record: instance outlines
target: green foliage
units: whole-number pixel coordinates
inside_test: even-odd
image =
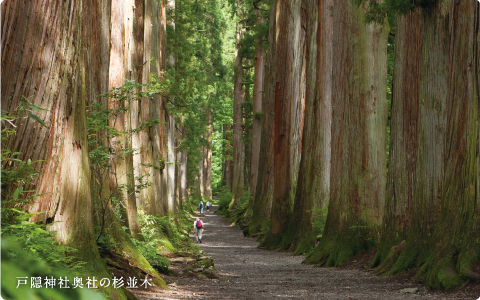
[[[379,2],[375,0],[352,0],[356,5],[360,5],[364,4],[368,6],[368,10],[366,14],[366,23],[374,22],[376,23],[383,24],[387,19],[391,27],[394,23],[396,15],[406,15],[416,7],[421,7],[427,9],[431,6],[438,2],[435,0],[384,0],[383,2]]]
[[[95,226],[97,237],[97,241],[103,248],[112,246],[105,227],[105,220],[112,211],[118,217],[122,216],[119,211],[127,197],[123,198],[122,194],[125,190],[129,193],[138,193],[143,189],[151,185],[147,175],[133,178],[134,174],[127,174],[130,178],[130,182],[135,182],[135,186],[124,185],[118,185],[113,188],[109,187],[109,180],[111,176],[117,177],[114,161],[123,160],[126,156],[139,154],[139,150],[128,147],[127,139],[134,135],[146,130],[159,123],[158,119],[149,120],[140,124],[137,128],[126,128],[126,130],[116,130],[116,123],[121,114],[129,114],[131,102],[139,100],[143,97],[149,97],[156,93],[161,91],[163,87],[155,86],[147,89],[148,85],[127,80],[123,86],[114,88],[108,92],[98,96],[108,98],[108,108],[102,103],[94,103],[87,109],[87,123],[90,164],[93,179],[92,192],[95,213],[99,215],[100,226]],[[148,164],[155,169],[162,171],[165,167],[165,159],[161,158],[157,164]],[[110,211],[108,207],[114,207]],[[102,234],[107,234],[103,238]]]
[[[74,281],[75,272],[69,271],[70,276],[65,276],[66,272],[61,268],[53,267],[37,257],[32,256],[32,252],[24,250],[20,243],[16,242],[9,238],[5,238],[2,234],[1,247],[2,254],[1,259],[1,295],[4,300],[23,299],[27,300],[42,299],[71,300],[98,300],[106,298],[100,293],[91,289],[83,288],[66,288],[62,289],[58,288],[40,288],[36,289],[30,287],[30,277],[40,277],[43,285],[45,278],[55,277],[57,280],[57,287],[59,283],[58,279],[69,280],[67,284],[71,287]],[[51,250],[56,251],[55,247],[51,246]]]
[[[144,241],[133,239],[135,245],[149,262],[161,272],[166,273],[170,264],[169,260],[166,258],[165,254],[170,253],[177,253],[181,251],[188,251],[192,249],[198,252],[198,248],[194,245],[189,237],[189,233],[191,228],[191,215],[183,210],[176,213],[163,216],[154,216],[146,214],[142,207],[138,208],[140,226],[141,224],[142,234]]]
[[[26,190],[32,183],[38,173],[35,169],[36,161],[21,159],[23,153],[11,151],[6,145],[1,151],[1,160],[2,164],[1,177],[2,196],[1,219],[2,276],[2,287],[1,292],[3,299],[105,299],[102,295],[93,291],[85,289],[31,289],[29,280],[25,279],[31,277],[41,277],[43,281],[48,276],[60,277],[65,278],[65,274],[76,274],[86,264],[75,257],[76,249],[58,243],[55,239],[55,232],[46,231],[46,226],[33,223],[27,221],[35,214],[27,214],[23,211],[23,207],[31,202],[38,195],[32,190]],[[9,140],[16,134],[17,123],[29,119],[39,123],[46,128],[46,123],[32,112],[44,110],[30,103],[27,99],[23,98],[15,113],[8,114],[2,110],[1,115],[2,130],[1,134],[3,143],[8,145]],[[19,286],[19,279],[27,284]],[[69,279],[73,283],[73,278]]]
[[[14,224],[4,225],[1,232],[2,239],[6,239],[14,242],[33,258],[37,260],[47,262],[50,266],[58,268],[67,268],[71,270],[76,270],[80,268],[84,265],[85,262],[77,261],[74,255],[76,249],[64,245],[60,245],[55,239],[55,232],[48,231],[45,229],[45,225],[40,225],[33,223],[27,221],[34,214],[22,214],[16,218],[16,222]],[[9,256],[11,260],[20,260],[21,258],[13,251]]]
[[[312,210],[313,215],[312,232],[317,239],[321,238],[322,237],[325,226],[328,213],[328,207],[324,207],[322,208],[316,208]]]
[[[1,202],[2,206],[1,211],[1,222],[2,226],[9,224],[15,223],[15,218],[23,214],[21,208],[26,204],[32,202],[37,195],[34,190],[27,190],[38,173],[35,169],[36,161],[22,159],[22,153],[13,151],[7,146],[1,148],[1,162],[2,166],[1,173]],[[32,111],[44,110],[31,104],[26,98],[23,98],[20,105],[15,112],[11,114],[1,111],[1,123],[2,127],[1,134],[1,140],[3,145],[8,144],[9,140],[16,134],[16,123],[31,118],[37,122],[40,120],[37,116],[33,117]],[[42,126],[46,124],[42,120]]]
[[[232,199],[232,193],[227,190],[227,187],[223,186],[222,188],[217,191],[217,196],[219,197],[218,204],[219,205],[216,211],[217,213],[221,214],[225,213],[228,209],[229,206]]]

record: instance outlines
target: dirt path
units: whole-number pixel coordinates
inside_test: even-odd
[[[234,226],[229,225],[222,217],[210,212],[203,215],[202,219],[205,223],[205,228],[203,242],[199,246],[205,253],[213,258],[220,279],[202,279],[182,277],[173,277],[174,282],[169,285],[171,289],[167,291],[160,291],[138,295],[142,299],[276,299],[280,298],[289,299],[436,299],[475,299],[480,296],[468,296],[461,292],[447,294],[443,293],[430,293],[427,288],[404,278],[379,277],[360,270],[343,270],[331,268],[322,268],[301,264],[303,257],[295,257],[288,253],[258,249],[258,242],[251,238],[243,237],[242,231]],[[415,294],[399,292],[406,288],[419,288]]]

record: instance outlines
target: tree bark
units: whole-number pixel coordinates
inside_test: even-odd
[[[375,257],[371,264],[372,267],[377,266],[380,262],[384,261],[390,252],[391,247],[397,245],[403,241],[411,225],[417,175],[416,170],[419,146],[420,115],[419,115],[422,66],[421,61],[422,57],[423,21],[421,9],[419,8],[405,16],[398,17],[395,44],[395,59],[391,108],[390,149],[389,166],[387,178],[387,196],[385,202],[384,228],[380,245]],[[435,175],[427,174],[433,182],[438,182],[442,173]],[[442,148],[437,149],[427,149],[426,153],[432,153],[440,152],[436,155],[442,155]],[[380,273],[387,271],[392,265],[383,266],[376,271]],[[438,137],[438,132],[434,135]]]
[[[165,163],[165,157],[163,152],[165,140],[163,135],[165,106],[165,100],[160,95],[154,95],[150,102],[149,119],[159,119],[160,123],[151,127],[149,131],[149,140],[151,141],[152,157],[152,164],[158,166],[152,172],[152,179],[153,183],[147,211],[152,215],[164,215],[166,211],[164,205],[165,199],[162,193],[164,185]],[[161,73],[166,67],[166,8],[164,2],[160,1],[151,0],[152,26],[150,50],[153,60],[147,61],[150,65],[150,72],[158,75],[162,79]]]
[[[206,134],[207,142],[207,148],[205,149],[204,168],[204,187],[205,195],[208,199],[212,199],[211,179],[212,173],[212,142],[213,134],[212,113],[209,108],[207,115],[207,136]]]
[[[253,100],[253,113],[252,130],[251,165],[250,169],[249,182],[251,199],[253,200],[255,195],[258,175],[259,158],[261,137],[262,119],[262,101],[264,90],[265,51],[263,49],[262,42],[258,36],[255,41],[255,57],[254,66],[255,70],[254,77]],[[261,16],[260,10],[256,10],[256,25],[262,25],[265,21]]]
[[[229,192],[232,192],[233,171],[232,150],[232,144],[231,142],[232,136],[231,132],[232,126],[226,123],[223,127],[223,133],[224,139],[223,148],[225,160],[222,169],[222,182],[226,185]]]
[[[293,112],[297,107],[301,94],[300,84],[303,64],[303,37],[301,25],[301,0],[292,0],[285,3],[281,1],[277,1],[276,26],[275,30],[277,37],[275,53],[276,73],[275,101],[274,154],[274,183],[272,211],[272,226],[271,231],[272,237],[281,233],[287,228],[288,221],[291,216],[294,195],[293,194],[294,166],[292,158],[297,148],[294,142],[294,126],[292,122],[296,121]]]
[[[31,212],[44,212],[33,217],[32,221],[42,221],[47,223],[50,230],[56,231],[56,237],[59,242],[77,249],[76,256],[87,263],[84,272],[100,278],[110,278],[111,274],[100,257],[95,240],[93,227],[90,166],[88,152],[86,116],[86,105],[93,102],[100,90],[107,91],[109,65],[108,56],[103,47],[109,43],[109,36],[102,31],[109,28],[110,18],[109,4],[104,1],[50,1],[39,3],[31,1],[9,1],[2,4],[2,28],[6,34],[2,38],[2,106],[6,110],[12,111],[17,109],[20,99],[24,96],[37,106],[48,109],[37,114],[47,124],[48,130],[28,119],[17,128],[18,135],[8,143],[12,150],[22,152],[24,159],[41,160],[36,168],[41,171],[32,188],[42,195],[27,209]],[[125,299],[128,297],[122,289],[102,288],[111,298]],[[86,49],[86,41],[98,38],[97,43],[92,43]]]
[[[274,137],[273,133],[275,124],[274,121],[275,114],[274,105],[275,71],[276,73],[275,57],[274,55],[276,47],[275,29],[276,27],[276,5],[272,5],[270,9],[269,26],[269,47],[266,64],[266,71],[264,81],[265,94],[262,100],[263,113],[262,116],[262,127],[259,160],[258,175],[254,201],[253,205],[252,220],[249,229],[249,234],[252,235],[261,232],[266,226],[271,216],[271,209],[273,197],[273,175],[274,171],[273,156]]]
[[[406,237],[405,247],[397,259],[388,257],[381,264],[382,271],[393,274],[416,267],[420,268],[414,279],[425,281],[434,288],[453,289],[463,285],[466,281],[480,277],[471,268],[478,262],[479,218],[474,212],[479,202],[478,190],[479,174],[479,83],[479,4],[474,1],[459,2],[446,0],[437,2],[426,10],[419,9],[404,18],[406,22],[410,18],[423,25],[410,29],[408,36],[398,37],[398,44],[416,44],[422,50],[416,55],[410,55],[418,71],[417,82],[413,90],[394,89],[394,98],[404,102],[418,94],[418,114],[400,116],[399,121],[404,123],[403,127],[412,128],[411,141],[406,142],[409,146],[405,152],[408,158],[414,156],[415,160],[408,159],[406,167],[395,159],[396,169],[407,170],[401,178],[392,178],[393,185],[406,185],[411,179],[413,188],[407,189],[411,193],[400,198],[400,202],[391,204],[398,212],[386,216],[390,230],[384,234],[384,244],[393,243],[388,237],[396,234],[395,229]],[[400,60],[399,68],[407,70],[408,60]],[[401,135],[394,141],[401,143]],[[399,78],[402,84],[407,76]],[[398,56],[409,53],[400,53],[400,47]],[[406,210],[399,210],[397,206]]]
[[[307,61],[307,74],[305,108],[305,119],[303,133],[302,156],[294,205],[294,224],[296,233],[290,248],[298,254],[305,253],[313,247],[315,242],[315,235],[321,232],[312,232],[313,218],[314,214],[321,215],[329,200],[329,186],[330,178],[331,116],[332,60],[333,16],[328,8],[334,5],[332,0],[305,1],[305,6],[309,8],[306,13],[306,20],[307,39],[306,43]],[[317,211],[313,211],[315,207]]]
[[[168,125],[169,126],[168,131],[168,140],[167,149],[168,147],[167,165],[166,170],[167,168],[168,183],[167,181],[168,193],[168,204],[169,210],[174,212],[178,209],[175,204],[176,203],[175,196],[175,166],[176,161],[175,154],[175,121],[174,117],[170,114]]]
[[[240,42],[242,35],[242,23],[238,21],[236,31],[236,36],[234,68],[234,94],[233,109],[234,113],[233,118],[233,171],[232,194],[232,200],[229,207],[235,206],[239,202],[244,190],[244,160],[245,152],[244,154],[243,132],[242,123],[243,125],[242,103],[244,98],[242,76],[243,76],[242,61],[242,57],[238,54],[241,47]],[[242,14],[239,7],[238,14],[239,19],[242,19]],[[238,0],[236,5],[240,6]]]
[[[306,261],[329,266],[337,266],[343,264],[351,257],[374,246],[382,221],[385,197],[387,104],[386,100],[387,68],[386,62],[388,27],[375,24],[364,25],[364,15],[368,7],[364,6],[359,7],[347,0],[336,1],[334,6],[333,61],[342,63],[333,66],[332,115],[332,142],[331,195],[325,231],[319,244]]]

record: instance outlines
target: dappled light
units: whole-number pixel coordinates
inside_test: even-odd
[[[1,299],[149,300],[154,299],[446,299],[471,300],[480,297],[480,37],[480,2],[476,0],[167,0],[6,0],[1,2],[1,230],[2,250]]]

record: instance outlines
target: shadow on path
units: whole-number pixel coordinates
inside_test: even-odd
[[[464,297],[458,294],[433,294],[428,292],[427,288],[411,281],[395,279],[391,277],[378,277],[362,271],[354,270],[342,270],[331,268],[318,268],[311,265],[301,264],[303,257],[293,256],[289,253],[257,249],[258,243],[255,239],[244,237],[241,230],[214,213],[216,206],[212,206],[210,210],[199,217],[205,222],[202,243],[197,245],[208,255],[213,258],[220,279],[178,278],[173,285],[172,290],[164,291],[142,299],[303,299],[422,299],[475,299]],[[405,288],[418,288],[418,292],[414,294],[404,294],[399,291]],[[193,231],[190,238],[195,239]]]

